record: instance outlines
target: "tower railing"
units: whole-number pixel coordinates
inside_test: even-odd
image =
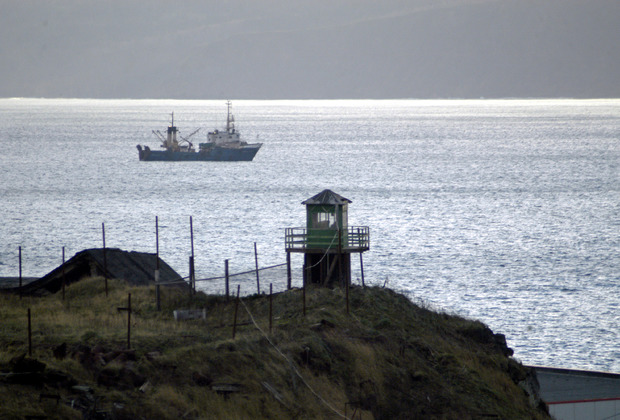
[[[285,249],[289,252],[311,252],[315,251],[330,252],[337,252],[341,250],[344,252],[364,252],[370,248],[370,231],[368,226],[350,226],[342,230],[332,229],[316,229],[301,227],[285,228]]]

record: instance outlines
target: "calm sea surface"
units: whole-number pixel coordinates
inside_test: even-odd
[[[207,162],[181,163],[139,162],[136,144],[159,146],[152,129],[166,130],[171,111],[183,136],[202,126],[194,142],[205,141],[206,130],[223,127],[226,112],[225,101],[0,99],[0,276],[18,276],[18,246],[22,247],[24,276],[43,276],[61,263],[63,245],[69,258],[82,249],[102,246],[102,223],[106,223],[106,246],[155,253],[155,216],[159,217],[160,255],[184,277],[191,252],[189,217],[193,219],[197,277],[205,278],[223,275],[225,258],[230,260],[231,273],[254,269],[254,241],[261,267],[285,262],[283,228],[305,225],[305,209],[301,202],[328,187],[351,200],[348,224],[371,226],[371,250],[364,254],[364,273],[367,284],[387,285],[435,309],[482,320],[496,332],[504,333],[517,358],[529,364],[620,372],[620,100],[338,101],[237,101],[233,103],[238,128],[246,140],[265,142],[253,163]],[[221,281],[204,281],[199,287],[212,292],[222,292]],[[294,256],[295,286],[300,284],[301,258]],[[276,289],[284,288],[285,280],[281,275],[271,278]],[[360,277],[359,260],[353,257],[354,283]],[[253,277],[242,286],[248,294],[255,292]]]

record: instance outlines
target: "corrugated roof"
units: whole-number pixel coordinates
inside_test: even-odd
[[[341,205],[353,202],[352,201],[328,189],[326,189],[314,196],[301,203],[307,205]]]

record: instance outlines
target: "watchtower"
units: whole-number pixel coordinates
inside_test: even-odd
[[[301,203],[306,206],[306,227],[286,228],[285,235],[285,246],[287,253],[293,252],[304,253],[304,281],[327,286],[351,284],[351,253],[362,253],[369,249],[369,228],[365,226],[348,226],[348,205],[351,201],[327,189]]]

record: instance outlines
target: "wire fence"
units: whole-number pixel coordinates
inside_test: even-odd
[[[294,269],[289,269],[288,263],[282,263],[261,268],[235,273],[230,273],[226,275],[204,278],[198,278],[194,280],[196,290],[212,294],[232,294],[239,284],[243,296],[254,294],[263,294],[268,293],[271,284],[274,292],[281,292],[286,290],[290,287],[303,287],[302,282],[301,273]],[[192,281],[190,276],[186,276],[172,281],[156,283],[160,285],[191,285]]]
[[[239,284],[243,295],[265,293],[269,291],[269,285],[272,284],[274,292],[287,290],[288,286],[288,272],[287,263],[283,263],[262,268],[235,273],[228,274],[228,284],[231,291],[236,289]],[[226,292],[227,275],[215,277],[196,279],[198,289],[207,291],[212,293],[219,294],[218,291]]]
[[[258,268],[258,256],[255,249],[256,268],[235,273],[229,272],[228,264],[229,260],[225,260],[223,269],[224,275],[201,278],[195,278],[192,256],[190,258],[190,266],[189,275],[163,281],[156,272],[159,268],[145,266],[141,267],[142,272],[146,272],[151,269],[153,285],[162,286],[185,286],[189,285],[192,289],[209,294],[229,294],[229,290],[231,290],[240,284],[244,295],[265,293],[271,284],[274,291],[281,292],[293,287],[303,287],[303,276],[301,270],[294,264],[292,268],[289,255],[287,262]],[[0,277],[0,290],[9,291],[19,291],[22,287],[38,280],[43,277],[28,277],[22,276],[22,270],[21,247],[19,247],[19,276],[9,277]],[[109,271],[109,265],[104,262],[100,269],[101,275],[110,278],[115,275]],[[65,263],[63,246],[63,263],[60,267],[64,268]]]
[[[362,410],[357,413],[359,403],[345,402],[342,412],[326,393],[315,389],[302,373],[303,361],[297,361],[280,348],[273,339],[272,327],[277,328],[273,321],[285,316],[290,316],[291,306],[295,307],[306,316],[306,292],[297,291],[290,295],[286,305],[276,305],[272,308],[272,286],[276,280],[284,291],[288,277],[287,263],[227,275],[231,289],[235,291],[231,299],[220,299],[212,309],[212,317],[207,321],[196,323],[183,323],[158,329],[158,333],[165,331],[180,341],[192,339],[209,323],[210,332],[202,332],[212,338],[213,330],[218,330],[219,336],[225,336],[232,327],[232,339],[235,340],[235,334],[250,336],[253,326],[286,363],[292,372],[325,408],[329,412],[338,418],[349,419],[362,419]],[[45,352],[52,350],[53,356],[59,358],[72,357],[78,359],[81,355],[77,347],[67,346],[68,340],[76,340],[76,326],[59,325],[59,319],[68,319],[72,322],[83,322],[74,318],[64,318],[60,316],[49,316],[51,312],[69,312],[86,307],[72,305],[61,307],[28,309],[22,326],[14,325],[11,331],[4,331],[0,341],[11,343],[11,349],[27,347],[29,357],[39,357]],[[144,303],[144,297],[132,300],[132,294],[128,293],[127,299],[119,302],[115,312],[104,314],[98,313],[97,318],[86,321],[89,326],[79,325],[87,331],[82,334],[80,340],[89,343],[89,336],[105,342],[115,348],[125,347],[129,352],[138,348],[144,349],[152,343],[152,336],[153,320],[144,316],[139,307]],[[256,287],[257,273],[260,284],[264,284],[266,290],[260,292],[269,295],[260,300],[250,299],[248,303],[239,298],[244,287]],[[226,276],[197,279],[195,283],[225,281]],[[238,314],[239,304],[245,311],[247,317]],[[179,278],[176,282],[188,283],[189,278]],[[355,408],[352,414],[347,414],[347,406]],[[207,319],[205,314],[202,318],[184,318],[187,319]],[[89,348],[90,344],[82,344],[82,348]],[[268,302],[268,311],[264,308]],[[303,295],[303,303],[299,300]]]

